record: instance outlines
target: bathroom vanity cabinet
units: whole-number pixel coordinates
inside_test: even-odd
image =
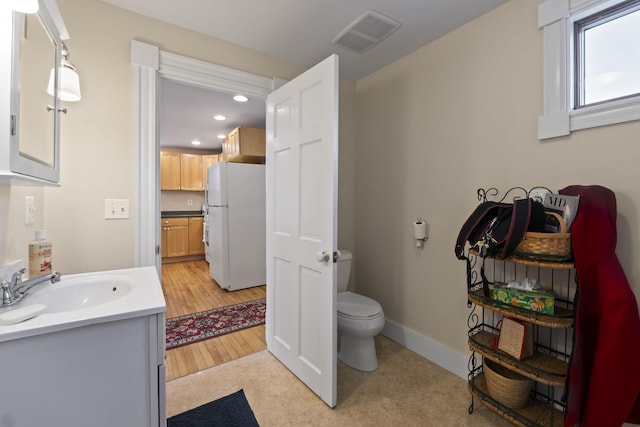
[[[62,281],[49,286],[62,286],[75,280],[78,291],[98,280],[114,288],[126,289],[116,301],[82,307],[83,298],[76,301],[77,309],[57,309],[54,301],[47,307],[54,310],[14,325],[0,326],[0,353],[4,365],[0,390],[0,425],[15,427],[54,426],[83,426],[102,427],[125,426],[154,427],[166,425],[165,395],[165,304],[156,270],[152,266],[134,269],[63,276]],[[28,294],[20,304],[30,304]],[[88,292],[95,298],[97,293]]]
[[[516,425],[523,426],[564,426],[566,403],[564,399],[564,389],[573,342],[574,314],[574,300],[576,289],[575,269],[573,262],[553,262],[513,257],[503,260],[480,257],[477,252],[470,251],[467,266],[468,306],[471,310],[468,319],[468,342],[471,352],[469,363],[468,385],[471,396],[469,414],[473,412],[476,398],[485,406]],[[485,295],[481,272],[482,264],[489,284],[521,280],[525,277],[534,278],[547,289],[551,289],[555,299],[553,314],[546,314],[500,303]],[[529,400],[523,408],[514,409],[498,401],[489,393],[483,365],[487,359],[534,381]],[[535,354],[520,360],[497,349],[500,322],[504,316],[532,325]]]
[[[10,362],[4,372],[2,382],[0,420],[7,425],[15,427],[51,426],[92,426],[96,427],[131,426],[155,426],[164,425],[164,396],[165,375],[164,356],[164,314],[152,315],[76,328],[2,343],[2,359]]]

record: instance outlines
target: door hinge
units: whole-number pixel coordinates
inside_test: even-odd
[[[16,135],[16,115],[11,115],[11,135],[14,136]]]
[[[160,253],[160,245],[157,245],[156,248],[156,255],[159,255]]]
[[[340,255],[340,252],[338,251],[334,251],[333,254],[333,261],[335,264],[338,260]]]

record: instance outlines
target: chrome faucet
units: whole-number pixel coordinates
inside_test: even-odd
[[[61,280],[61,275],[58,271],[46,275],[33,278],[23,282],[22,277],[26,270],[27,269],[23,268],[13,274],[10,282],[4,281],[0,282],[2,293],[2,299],[0,302],[0,308],[12,305],[17,303],[26,295],[29,290],[35,286],[49,282],[55,283]]]

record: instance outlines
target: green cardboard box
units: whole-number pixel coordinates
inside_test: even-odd
[[[547,314],[554,314],[554,305],[555,301],[553,295],[541,292],[533,292],[518,290],[513,288],[509,288],[503,285],[496,285],[491,290],[491,298],[503,304],[537,312]]]

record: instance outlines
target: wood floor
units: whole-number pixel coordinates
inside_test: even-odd
[[[257,299],[265,297],[265,286],[233,291],[222,290],[210,276],[208,263],[202,260],[162,264],[162,286],[167,306],[166,317],[170,318]],[[265,333],[265,326],[261,325],[196,343],[168,350],[166,359],[167,373],[167,381],[217,365],[262,350],[266,348]]]

